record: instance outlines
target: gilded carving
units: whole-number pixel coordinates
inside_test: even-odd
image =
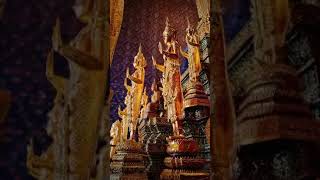
[[[57,93],[54,106],[50,114],[49,127],[52,126],[52,131],[48,128],[48,132],[54,140],[47,152],[44,153],[45,156],[53,157],[48,159],[54,159],[54,163],[52,171],[52,179],[57,179],[61,180],[68,179],[72,180],[89,179],[91,172],[96,171],[99,177],[95,176],[90,178],[98,179],[104,177],[106,167],[105,162],[108,155],[106,148],[97,149],[98,139],[105,140],[107,130],[102,117],[103,111],[105,111],[105,101],[106,83],[107,79],[106,75],[108,66],[105,61],[109,55],[105,51],[107,43],[105,37],[107,23],[107,16],[106,2],[102,0],[80,0],[75,3],[74,9],[77,16],[86,25],[69,44],[65,44],[61,38],[59,21],[58,19],[53,31],[52,42],[53,50],[49,54],[47,64],[47,75],[48,79],[56,89]],[[66,79],[55,75],[52,69],[53,56],[53,51],[65,57],[69,64],[70,72],[70,78]],[[38,157],[33,155],[32,148],[29,147],[29,155],[28,162],[30,173],[35,174],[42,174],[33,168],[37,168]],[[98,159],[101,161],[98,168],[95,164]],[[48,167],[41,165],[39,169],[48,169]],[[99,158],[95,153],[99,151]],[[45,157],[44,159],[48,163],[50,162]]]
[[[147,115],[147,111],[148,99],[149,97],[146,92],[146,88],[145,88],[142,96],[141,103],[141,109],[140,118],[145,118]]]
[[[141,105],[142,95],[143,97],[144,82],[145,74],[146,60],[142,52],[142,48],[140,43],[138,54],[134,57],[134,61],[133,65],[135,69],[134,73],[131,76],[127,70],[126,76],[131,82],[132,83],[131,87],[130,94],[131,103],[129,116],[130,122],[130,140],[134,139],[134,137],[136,130],[137,125],[139,116],[140,116]]]
[[[195,29],[191,27],[189,20],[187,20],[188,22],[188,26],[186,30],[187,34],[186,32],[185,40],[187,44],[188,48],[188,52],[187,53],[182,50],[180,46],[180,49],[181,55],[188,59],[188,64],[189,64],[188,68],[189,74],[189,78],[190,82],[194,84],[195,83],[199,80],[199,77],[201,69],[201,65],[200,48],[199,37],[196,30]]]
[[[162,90],[162,94],[164,98],[164,107],[167,111],[167,115],[168,119],[172,124],[173,128],[174,136],[180,136],[182,133],[182,125],[181,121],[182,121],[184,115],[183,110],[183,99],[181,83],[180,65],[180,61],[178,57],[176,35],[176,31],[169,23],[168,17],[166,21],[166,26],[163,35],[163,39],[166,46],[164,50],[160,41],[159,44],[159,50],[163,57],[164,61],[164,65],[159,65],[153,57],[153,63],[156,68],[163,73],[163,77],[161,81],[163,89]]]
[[[120,32],[123,18],[124,4],[124,0],[111,0],[110,3],[110,58],[112,63],[112,60],[116,45]]]

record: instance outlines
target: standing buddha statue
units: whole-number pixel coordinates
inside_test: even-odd
[[[159,42],[159,50],[163,57],[164,61],[164,65],[159,65],[153,57],[153,64],[157,69],[163,73],[163,77],[161,81],[163,87],[162,94],[164,98],[164,107],[167,111],[167,115],[168,119],[172,124],[174,136],[178,136],[182,135],[182,120],[184,115],[183,110],[183,97],[181,83],[180,65],[181,65],[178,55],[177,49],[176,44],[177,46],[176,35],[176,30],[170,25],[167,17],[166,23],[166,27],[163,33],[163,38],[166,48],[164,49],[162,48],[162,44],[163,43]]]
[[[148,99],[149,97],[146,92],[146,88],[144,88],[144,90],[141,101],[141,108],[142,106],[141,111],[140,118],[145,118],[147,115],[147,111]]]
[[[151,101],[147,106],[147,111],[148,115],[146,115],[150,118],[159,116],[160,118],[162,114],[160,114],[161,112],[161,108],[160,104],[161,98],[161,91],[158,89],[156,81],[154,80],[151,87],[152,94],[151,97]]]
[[[191,82],[195,83],[198,80],[201,69],[200,52],[200,48],[199,37],[195,29],[191,27],[189,20],[187,18],[188,26],[186,32],[185,40],[187,44],[188,48],[188,52],[187,53],[182,50],[180,46],[180,49],[181,55],[185,57],[188,61],[189,66],[188,67],[190,83]]]
[[[128,78],[132,82],[130,95],[131,101],[130,112],[129,117],[130,115],[130,140],[134,139],[134,137],[139,116],[140,116],[141,105],[141,101],[144,87],[144,81],[145,73],[146,61],[144,56],[142,52],[142,48],[140,43],[138,54],[137,52],[137,54],[134,59],[134,61],[133,65],[135,69],[135,71],[131,76],[127,70],[126,78]]]

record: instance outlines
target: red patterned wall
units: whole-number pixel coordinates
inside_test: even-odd
[[[147,60],[148,64],[146,68],[146,84],[148,92],[150,93],[150,86],[154,78],[157,76],[155,71],[152,66],[151,56],[154,55],[160,63],[162,59],[158,52],[158,43],[161,39],[163,30],[164,30],[166,17],[168,17],[171,23],[178,31],[178,40],[181,46],[185,47],[186,45],[184,41],[185,30],[187,25],[186,18],[188,17],[192,25],[196,25],[197,19],[198,21],[197,10],[195,0],[125,0],[125,6],[123,22],[111,69],[111,74],[110,79],[111,87],[114,92],[114,96],[112,101],[111,114],[111,120],[113,121],[117,119],[117,108],[119,105],[124,106],[123,101],[124,101],[125,91],[123,84],[126,68],[129,66],[132,74],[133,70],[133,59],[138,50],[139,43],[141,43],[143,52]]]

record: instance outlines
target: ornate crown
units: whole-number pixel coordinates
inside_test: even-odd
[[[143,67],[145,67],[147,63],[145,58],[142,52],[142,48],[141,43],[140,43],[138,52],[136,56],[134,58],[134,62],[140,66]]]
[[[169,19],[167,16],[166,21],[166,25],[165,29],[163,33],[163,36],[172,36],[176,35],[176,31],[177,32],[169,23]]]

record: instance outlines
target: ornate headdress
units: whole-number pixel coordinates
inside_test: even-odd
[[[172,37],[170,36],[175,36],[177,32],[169,23],[169,19],[167,16],[166,21],[166,25],[165,29],[163,33],[163,36]]]
[[[141,43],[140,43],[138,52],[136,56],[134,58],[134,63],[135,63],[140,66],[142,67],[146,67],[147,63],[146,65],[146,60],[142,52],[142,48]]]

